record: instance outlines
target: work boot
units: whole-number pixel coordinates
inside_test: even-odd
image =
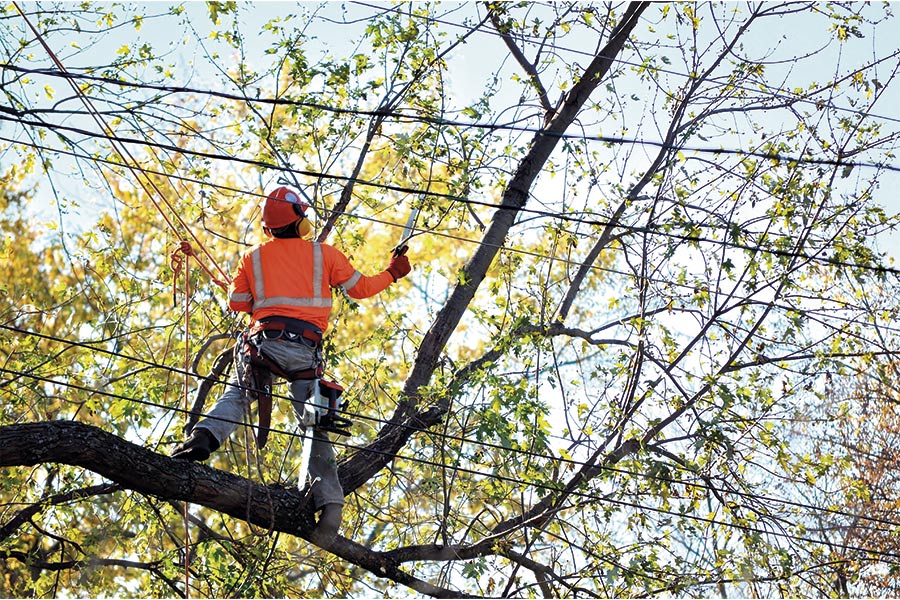
[[[317,541],[325,543],[332,541],[337,534],[341,523],[343,505],[336,503],[328,503],[323,506],[315,527],[313,530],[313,536]]]
[[[170,457],[193,461],[203,461],[209,458],[210,454],[219,447],[219,443],[209,430],[199,427],[194,429],[186,440],[177,446]]]

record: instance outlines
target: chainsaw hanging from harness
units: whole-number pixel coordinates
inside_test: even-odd
[[[353,424],[349,419],[340,415],[342,404],[340,398],[345,388],[334,382],[319,378],[313,387],[312,406],[307,403],[307,414],[312,413],[309,417],[304,418],[303,426],[344,435],[350,435],[348,428]]]
[[[304,428],[311,428],[349,436],[348,427],[352,424],[350,420],[339,415],[341,408],[340,397],[344,389],[336,383],[322,379],[324,371],[320,354],[321,334],[315,329],[296,331],[285,323],[278,321],[258,322],[238,335],[234,349],[234,359],[240,384],[247,394],[258,402],[258,413],[259,419],[257,441],[257,448],[263,448],[267,440],[271,422],[273,381],[276,376],[291,382],[299,380],[313,380],[311,399],[294,399],[305,404],[301,424]],[[299,341],[299,336],[308,339],[317,344],[315,367],[291,371],[286,371],[261,351],[262,340],[273,341],[283,339],[287,341]]]

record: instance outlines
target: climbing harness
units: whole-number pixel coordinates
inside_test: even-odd
[[[270,317],[257,322],[239,334],[234,350],[239,382],[249,395],[257,401],[259,419],[257,441],[257,448],[263,448],[267,440],[271,422],[273,378],[277,376],[290,382],[301,380],[314,380],[312,388],[312,402],[307,402],[300,421],[305,429],[317,429],[349,436],[348,428],[353,422],[339,414],[341,410],[340,397],[344,389],[336,383],[322,379],[324,369],[321,351],[322,332],[315,326],[295,319]],[[277,340],[310,343],[315,345],[314,366],[310,368],[286,371],[262,351],[262,342]]]

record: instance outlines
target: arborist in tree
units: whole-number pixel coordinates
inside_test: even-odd
[[[252,325],[241,335],[236,346],[235,374],[223,393],[204,419],[200,420],[185,441],[176,447],[171,457],[197,461],[206,460],[228,437],[242,419],[252,395],[259,399],[260,429],[258,445],[264,444],[271,410],[271,374],[288,379],[293,408],[302,426],[313,428],[309,471],[315,508],[322,511],[316,523],[316,532],[331,539],[336,534],[340,524],[344,499],[328,431],[344,432],[335,426],[343,422],[336,416],[335,385],[322,386],[322,336],[328,327],[332,304],[331,287],[341,287],[351,298],[360,299],[374,296],[410,272],[409,258],[402,252],[394,254],[386,271],[367,277],[356,270],[345,255],[330,245],[308,241],[311,225],[305,214],[306,206],[290,188],[278,187],[267,196],[262,215],[263,230],[271,239],[253,248],[243,256],[231,285],[229,302],[231,309],[251,313]],[[313,397],[330,396],[330,400],[311,415],[308,401]],[[268,392],[269,405],[265,407],[263,400]],[[247,370],[256,377],[246,377]]]

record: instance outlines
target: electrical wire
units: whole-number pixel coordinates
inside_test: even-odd
[[[668,231],[661,234],[685,241],[694,242],[707,242],[725,246],[735,247],[750,251],[762,251],[781,256],[798,257],[813,261],[822,262],[835,266],[857,268],[861,267],[875,269],[885,273],[900,274],[900,269],[893,269],[869,265],[860,265],[848,262],[801,254],[769,248],[764,250],[760,247],[688,235],[679,235]],[[65,78],[69,80],[79,78],[101,80],[123,86],[139,87],[144,85],[93,76],[75,75],[65,71],[54,72],[24,69],[10,65],[11,69],[24,72],[48,74]],[[562,214],[525,208],[521,211],[557,219],[597,226],[604,226],[608,224],[595,219],[585,219]],[[385,111],[363,111],[347,109],[337,109],[323,105],[308,103],[300,103],[276,99],[270,102],[279,103],[283,102],[316,107],[325,110],[332,110],[357,114],[385,114]],[[473,205],[478,205],[495,208],[502,208],[501,204],[481,202],[467,198],[437,194],[446,197]],[[212,94],[212,92],[187,88],[178,88],[170,86],[145,86],[153,89],[171,91],[190,91],[194,93]],[[422,195],[435,194],[431,192],[393,186],[382,186],[389,189]],[[323,178],[341,179],[340,176],[331,175],[320,173],[289,170],[289,172]],[[185,152],[172,146],[156,144],[143,140],[140,144],[146,147],[159,147],[181,152]],[[23,120],[7,119],[18,123],[52,128],[56,127],[43,122],[35,122],[27,123]],[[104,137],[110,140],[123,141],[132,143],[136,140],[127,140],[108,133]],[[247,101],[247,97],[230,94],[223,94],[221,96],[237,100]],[[203,157],[233,160],[239,160],[233,157],[226,157],[201,153]],[[375,183],[359,179],[353,179],[353,183],[363,185],[380,185]],[[800,162],[820,163],[819,159],[788,159]],[[729,150],[715,149],[714,152],[739,153],[745,153],[741,150]],[[620,143],[626,143],[625,138],[609,138]],[[452,124],[453,122],[441,120],[434,121],[443,124]],[[851,164],[843,162],[827,162],[824,164]],[[269,168],[279,169],[279,165],[268,165]],[[78,131],[87,135],[97,135],[90,132]],[[424,121],[428,120],[420,116],[415,120]],[[857,166],[861,166],[865,163],[852,163]],[[661,232],[652,231],[656,236]],[[642,232],[650,232],[645,227]],[[494,124],[489,127],[502,127]],[[683,150],[690,150],[685,147],[679,147]],[[868,166],[876,166],[873,162]],[[637,228],[631,228],[638,232]],[[343,180],[348,181],[349,177]],[[462,124],[468,126],[472,124]]]
[[[680,235],[670,232],[658,231],[648,227],[636,227],[623,224],[619,226],[622,230],[645,234],[666,236],[690,242],[706,242],[722,246],[739,247],[752,252],[772,253],[780,256],[821,262],[834,266],[847,267],[884,274],[896,274],[900,271],[893,268],[832,260],[806,254],[748,245],[690,235]],[[497,246],[502,250],[578,266],[581,262],[506,246]],[[551,218],[557,217],[595,225],[603,225],[607,223],[596,219],[577,219],[545,211],[532,211]],[[419,230],[419,233],[427,233],[444,237],[466,243],[479,244],[483,242],[446,233],[429,230]],[[591,267],[600,271],[622,276],[631,277],[630,273],[607,267],[592,265]],[[673,285],[694,291],[695,286],[687,283],[683,284],[673,283],[666,280],[652,278],[648,281],[669,285]],[[359,218],[393,227],[403,227],[401,224],[377,219],[363,215],[355,215]],[[501,205],[468,200],[463,201],[497,208]],[[112,161],[90,157],[90,159],[114,165],[119,164]],[[174,176],[181,179],[191,181],[188,177]],[[235,187],[223,189],[235,191]],[[208,184],[214,187],[221,187],[214,184]],[[252,196],[253,192],[244,192]],[[147,173],[156,173],[148,170]],[[203,183],[198,180],[192,181]]]
[[[155,145],[182,153],[209,159],[232,161],[281,172],[307,176],[319,179],[331,179],[408,194],[431,195],[472,206],[478,206],[500,210],[507,209],[503,204],[476,200],[465,197],[375,182],[369,180],[307,170],[293,169],[262,161],[213,154],[122,137],[123,142],[145,145]],[[656,229],[649,227],[640,227],[617,223],[613,225],[624,231],[661,236],[686,242],[710,243],[722,247],[726,247],[790,258],[796,258],[829,266],[862,269],[884,274],[900,275],[900,269],[878,265],[869,265],[770,247],[766,248],[724,239],[717,239]],[[573,223],[605,228],[612,223],[603,220],[523,207],[517,212]],[[515,251],[575,265],[579,262],[500,246],[509,251]],[[480,241],[419,229],[416,235],[423,233],[432,233],[461,241],[480,244]],[[91,132],[74,128],[60,126],[61,129],[71,130],[88,135],[96,135]],[[25,146],[35,146],[30,142],[13,141],[5,137],[0,139]],[[73,153],[42,146],[48,151],[72,154]],[[54,128],[42,122],[32,122],[37,126]],[[0,120],[19,122],[0,114]],[[399,225],[383,221],[379,222],[394,226]],[[95,156],[85,160],[99,161]],[[197,182],[206,185],[214,185],[201,181]],[[105,161],[116,166],[114,161]],[[589,237],[587,233],[577,235]],[[357,215],[358,218],[368,218]],[[244,193],[256,195],[251,192]]]
[[[145,192],[150,200],[173,233],[180,235],[179,231],[173,220],[181,224],[185,231],[198,245],[207,257],[225,279],[227,276],[206,248],[193,233],[178,213],[172,206],[160,188],[151,179],[140,176],[142,172],[138,162],[130,153],[127,147],[119,143],[119,138],[106,123],[91,101],[71,79],[67,79],[75,94],[82,102],[92,120],[99,126],[104,136],[110,143],[113,150],[119,157],[124,167],[130,171],[135,181]],[[13,0],[13,6],[34,34],[39,43],[44,49],[62,73],[66,73],[64,66],[44,39],[39,31],[30,21],[21,7]],[[197,261],[211,277],[214,282],[222,287],[227,287],[223,280],[217,279],[212,270],[208,267],[190,250],[188,255],[194,256]],[[161,205],[160,200],[172,213],[172,218],[167,216]],[[154,191],[158,195],[159,200],[154,197]]]
[[[748,533],[755,533],[817,545],[880,556],[900,561],[900,554],[811,538],[790,533],[724,521],[710,517],[703,517],[682,512],[612,498],[607,495],[602,496],[592,493],[574,490],[567,493],[571,496],[602,503],[607,503],[651,513],[695,521],[739,530]],[[187,410],[98,390],[33,374],[20,373],[35,380],[110,397],[134,402],[171,411],[188,413]],[[453,470],[471,475],[521,485],[521,479],[496,473],[486,473],[465,467],[453,466]],[[428,460],[420,457],[399,456],[381,451],[382,455],[439,468],[447,468],[446,464]],[[556,486],[535,482],[529,482],[530,487],[551,493],[560,491]],[[331,443],[355,450],[363,450],[370,453],[379,453],[377,450],[355,446],[345,443],[333,442]],[[274,429],[270,431],[297,438],[301,436],[295,432]],[[19,375],[16,371],[0,366],[0,372],[15,375]],[[240,425],[253,426],[243,422],[219,419]],[[888,532],[893,531],[864,527],[867,532],[873,530]],[[900,523],[885,521],[893,527],[900,527]],[[810,506],[810,508],[824,512],[822,508]],[[692,485],[687,482],[678,482],[684,485]]]
[[[617,474],[737,496],[758,501],[765,501],[841,516],[875,522],[893,527],[900,527],[899,523],[877,517],[815,506],[785,499],[716,487],[710,485],[625,469],[613,466],[604,466],[603,470]],[[591,463],[545,454],[531,450],[511,448],[498,444],[431,430],[408,424],[400,424],[384,419],[343,410],[343,414],[357,420],[368,421],[378,425],[390,425],[402,428],[414,433],[421,433],[439,440],[506,452],[523,457],[555,462],[580,468],[595,467]],[[193,376],[197,375],[179,368],[97,347],[89,343],[71,340],[7,325],[0,323],[0,328],[25,336],[34,337],[82,348],[146,365],[178,375]],[[94,389],[25,372],[0,367],[0,371],[19,377],[27,377],[79,390],[86,391],[172,412],[191,413],[189,410]],[[302,435],[295,432],[271,428],[272,432],[289,437],[302,439]],[[401,457],[408,460],[430,466],[443,466],[418,457]],[[252,428],[254,423],[217,417],[217,419],[234,424]],[[369,450],[369,448],[336,441],[332,443],[353,450]],[[216,381],[224,385],[248,389],[229,381]],[[292,400],[289,396],[273,393],[273,398]],[[484,472],[470,471],[474,475],[493,476]],[[383,455],[388,453],[372,450]],[[199,416],[207,416],[205,412]]]
[[[201,94],[231,100],[271,105],[310,108],[338,114],[373,117],[390,117],[399,122],[427,123],[442,126],[538,134],[563,139],[626,145],[644,145],[666,150],[674,150],[703,154],[744,156],[780,162],[838,167],[869,168],[900,172],[900,165],[867,161],[792,156],[774,152],[765,152],[736,148],[694,146],[671,144],[659,141],[618,136],[590,135],[548,131],[544,129],[510,124],[480,124],[476,122],[445,119],[421,114],[410,115],[396,110],[372,110],[339,108],[320,103],[277,98],[251,98],[241,95],[181,86],[168,86],[131,82],[90,75],[64,74],[44,69],[29,69],[7,64],[0,64],[2,68],[33,74],[70,79],[87,79],[126,87],[174,93],[186,93]],[[29,112],[10,109],[23,115]],[[432,193],[426,195],[445,196],[439,193]]]
[[[773,249],[761,249],[760,247],[688,235],[680,235],[669,232],[654,232],[655,235],[664,235],[690,242],[706,242],[740,248],[745,250],[769,252],[780,256],[799,257],[807,260],[826,263],[835,266],[876,269],[882,272],[900,274],[900,270],[868,265],[864,265]],[[356,178],[343,178],[339,176],[307,171],[306,172],[281,168],[277,165],[270,164],[265,167],[320,178],[341,179],[349,183],[351,179],[354,184],[366,185],[421,195],[437,195],[461,202],[495,208],[502,208],[501,204],[482,202],[466,198],[444,194],[436,194],[432,192],[394,186],[388,186]],[[546,211],[524,208],[521,212],[535,214],[551,218],[597,226],[604,226],[608,224],[596,219],[587,219]],[[312,103],[305,103],[276,99],[267,102],[284,103],[315,107],[321,109],[363,115],[382,115],[391,113],[383,111],[364,111],[348,109],[340,109]],[[144,85],[93,76],[85,76],[73,75],[67,72],[56,73],[17,68],[21,71],[34,73],[51,74],[68,78],[83,78],[103,81],[125,86],[140,87]],[[146,86],[152,89],[170,91],[189,91],[193,93],[212,94],[214,92],[189,88],[179,88],[171,86]],[[164,146],[143,140],[140,144],[150,147],[164,147],[170,150],[185,152],[171,146]],[[249,100],[245,97],[231,94],[215,93],[227,98],[244,101]],[[198,153],[206,158],[233,160],[240,160],[236,158]],[[789,159],[799,162],[819,163],[819,159]],[[54,128],[55,126],[42,122],[30,122],[31,125]],[[714,149],[715,152],[727,152],[741,153],[745,151]],[[620,143],[626,143],[625,138],[609,138]],[[450,124],[454,122],[436,119],[435,123]],[[413,120],[428,122],[427,118],[419,116]],[[646,228],[631,228],[636,231],[649,232]],[[23,120],[7,119],[22,124],[26,124]],[[89,132],[79,131],[84,134],[93,135]],[[188,154],[199,154],[188,150]],[[494,124],[489,127],[502,127]],[[851,164],[842,162],[833,164]],[[864,163],[852,163],[857,166]],[[136,140],[120,140],[131,142]],[[623,230],[627,227],[619,225]],[[468,126],[473,124],[462,124]]]
[[[790,90],[771,86],[760,82],[757,87],[751,87],[729,81],[722,81],[718,78],[711,78],[709,81],[730,86],[737,90],[749,92],[758,92],[761,87],[776,98],[798,103],[811,105],[818,111],[822,108],[849,113],[859,116],[868,116],[890,122],[900,123],[900,117],[896,117],[874,113],[864,113],[858,109],[837,106],[828,101],[819,102],[799,95]],[[436,18],[429,15],[402,12],[399,7],[374,5],[359,1],[350,1],[351,4],[375,9],[425,21],[458,28],[465,28],[465,26],[454,22]],[[601,56],[627,66],[638,68],[647,68],[642,64],[629,61],[619,56],[611,57],[554,43],[552,49],[590,58]],[[546,41],[544,37],[531,35],[524,30],[517,34],[523,42],[543,48]],[[690,80],[693,76],[687,73],[668,68],[655,66],[653,71]],[[490,27],[478,29],[479,34],[502,39],[502,34]],[[864,67],[869,68],[877,64],[900,56],[900,49]],[[847,75],[837,81],[845,80]]]
[[[900,123],[900,118],[876,113],[866,113],[858,109],[834,105],[830,100],[813,100],[787,89],[774,87],[763,82],[753,87],[713,78],[710,81],[731,86],[735,89],[750,92],[757,92],[761,86],[776,99],[811,105],[818,111],[825,108],[858,116],[866,116],[890,122]],[[359,1],[350,3],[363,7],[376,9],[380,12],[391,12],[413,19],[463,29],[468,32],[469,27],[460,23],[450,21],[423,14],[401,12],[400,7],[374,5]],[[147,84],[149,88],[161,91],[174,91],[183,90],[206,95],[215,95],[225,98],[246,101],[247,96],[176,86],[155,86]],[[591,58],[599,55],[595,53],[559,44],[553,44],[553,50]],[[133,87],[141,87],[145,85],[106,77],[80,74],[76,76]],[[523,42],[542,47],[546,42],[545,37],[529,35],[527,31],[522,31],[519,35]],[[665,67],[653,67],[654,71],[690,80],[693,75]],[[502,34],[491,27],[484,27],[477,30],[479,34],[496,38],[502,38]],[[629,61],[618,56],[605,58],[614,59],[621,64],[638,68],[646,65]],[[898,51],[872,62],[864,68],[870,68],[875,65],[895,58],[900,52]],[[321,107],[325,110],[339,111],[345,109],[338,109],[310,102],[309,107]],[[7,69],[22,69],[18,72],[40,72],[11,65],[1,65]],[[379,112],[362,110],[354,114],[375,116]],[[472,123],[470,127],[491,127],[482,124]],[[522,131],[538,131],[534,129],[522,128]],[[836,81],[848,79],[848,75]],[[253,99],[261,102],[265,100]]]
[[[746,245],[742,245],[747,251],[765,253],[771,252],[787,258],[801,258],[805,260],[824,262],[832,266],[847,267],[880,274],[898,274],[898,270],[890,267],[861,264],[822,258],[805,254]],[[554,261],[571,266],[582,266],[579,261],[503,245],[488,244],[508,253],[524,255],[550,261]],[[487,244],[487,242],[429,229],[416,229],[416,236],[425,233],[463,243],[478,244]],[[646,277],[647,282],[683,289],[693,294],[696,290],[696,285],[689,283],[680,283],[660,278]],[[620,229],[652,235],[676,237],[672,232],[657,231],[650,227],[637,227],[621,224]],[[589,266],[594,271],[625,277],[633,277],[632,273],[601,265],[594,264]],[[405,227],[404,224],[351,213],[357,219],[396,228]],[[730,242],[694,236],[677,236],[686,241],[705,241],[722,246],[729,246]],[[251,192],[211,183],[207,185],[216,189],[223,189],[233,192],[239,192],[254,196],[262,196]],[[119,165],[113,161],[67,152],[67,154],[112,165]],[[181,180],[204,184],[202,181],[177,175],[170,175]],[[883,325],[882,331],[899,332],[900,328]],[[603,224],[598,220],[590,220],[596,224]],[[147,170],[146,173],[155,174],[155,171]],[[323,213],[327,213],[329,209],[323,209]]]

